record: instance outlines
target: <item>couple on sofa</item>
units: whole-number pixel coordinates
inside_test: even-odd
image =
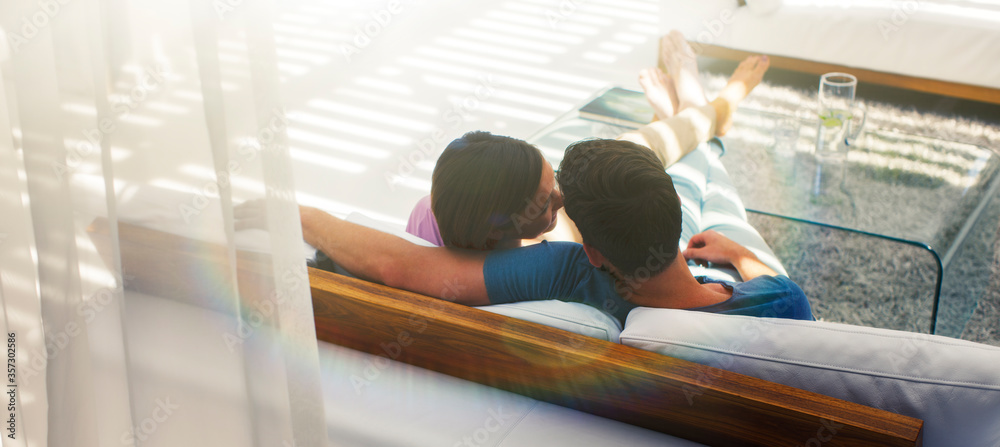
[[[639,80],[658,116],[655,122],[611,140],[582,140],[567,147],[557,175],[535,147],[521,140],[473,131],[452,142],[441,155],[433,172],[431,196],[416,205],[407,230],[440,246],[422,247],[397,237],[344,221],[312,207],[299,207],[305,240],[346,270],[362,278],[467,305],[482,305],[546,299],[582,302],[609,313],[623,323],[629,311],[638,306],[688,309],[697,311],[782,318],[812,319],[811,309],[801,289],[791,281],[758,233],[746,221],[746,212],[709,140],[728,131],[736,105],[759,83],[768,66],[768,58],[754,55],[741,63],[715,101],[708,101],[699,80],[695,55],[679,32],[672,32],[661,40],[661,67],[642,71]],[[264,215],[261,201],[236,208],[239,227],[253,227]],[[559,223],[568,242],[549,240],[523,247],[523,241],[537,238],[554,229]],[[709,264],[733,266],[743,282],[706,268]]]

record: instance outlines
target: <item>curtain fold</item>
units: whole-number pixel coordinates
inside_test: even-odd
[[[213,1],[167,2],[148,0],[14,0],[0,3],[0,27],[7,40],[0,53],[0,295],[13,366],[14,439],[4,430],[4,445],[142,446],[203,445],[317,446],[327,445],[316,339],[285,128],[271,20],[274,6],[267,0],[245,0],[220,10]],[[233,205],[264,196],[269,210],[267,231],[233,231]]]

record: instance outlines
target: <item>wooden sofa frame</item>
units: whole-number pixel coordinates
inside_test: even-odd
[[[824,446],[920,446],[923,421],[751,377],[573,333],[315,269],[309,271],[318,339],[556,404],[709,445],[804,445],[828,423],[844,425]],[[401,343],[395,349],[385,349],[393,343]]]
[[[824,446],[921,446],[923,424],[921,420],[714,368],[517,319],[311,268],[309,274],[317,339],[538,399],[709,445],[805,445],[813,438],[824,439]],[[236,309],[235,293],[241,294],[245,309],[273,294],[273,266],[267,254],[229,251],[226,247],[120,222],[114,230],[106,220],[98,219],[87,230],[108,266],[115,265],[111,241],[116,238],[126,288],[216,309],[222,304],[229,313]],[[212,269],[214,275],[177,278],[177,271],[191,272]],[[211,304],[196,299],[208,290],[218,291]],[[835,436],[821,430],[828,426],[838,427]],[[219,284],[219,278],[232,278],[232,284]]]

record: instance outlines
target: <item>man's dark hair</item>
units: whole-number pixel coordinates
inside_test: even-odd
[[[438,159],[432,175],[431,205],[442,239],[446,246],[471,249],[492,249],[498,240],[488,237],[493,229],[506,230],[515,227],[511,216],[523,212],[537,192],[543,168],[543,157],[536,147],[522,140],[481,131],[470,132],[451,142]]]
[[[681,213],[680,202],[671,178],[664,170],[662,163],[649,148],[627,141],[595,139],[576,142],[567,148],[557,176],[567,214],[576,223],[584,242],[596,248],[622,275],[633,276],[641,268],[648,268],[650,276],[660,273],[677,257],[681,226]]]

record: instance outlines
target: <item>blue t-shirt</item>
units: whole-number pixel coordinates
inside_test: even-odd
[[[637,306],[626,301],[615,291],[615,281],[610,274],[592,266],[580,244],[569,242],[545,242],[515,249],[493,251],[487,257],[484,264],[483,273],[490,303],[497,304],[525,301],[555,299],[563,301],[583,303],[604,311],[618,319],[623,325],[629,312]]]
[[[583,303],[609,313],[623,324],[629,312],[637,306],[624,300],[617,292],[614,278],[608,273],[592,266],[580,244],[568,242],[544,242],[518,249],[493,251],[485,260],[483,272],[486,287],[491,304],[550,299]],[[812,320],[811,308],[802,290],[786,276],[761,276],[742,284],[698,277],[699,282],[717,282],[732,290],[732,297],[724,302],[690,310],[729,314]]]
[[[809,302],[801,288],[786,276],[759,276],[747,282],[739,283],[703,277],[696,277],[700,283],[719,283],[732,292],[732,296],[728,300],[708,306],[687,309],[693,311],[772,318],[783,318],[805,320],[814,320]]]

